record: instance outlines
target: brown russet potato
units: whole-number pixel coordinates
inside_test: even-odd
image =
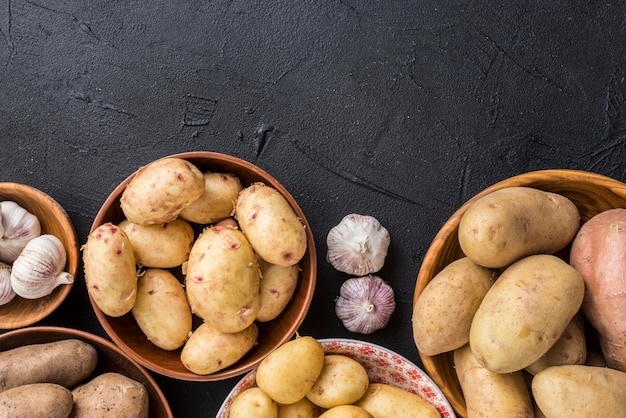
[[[72,390],[74,405],[71,417],[76,418],[92,418],[123,417],[147,418],[149,411],[149,396],[147,390],[142,383],[116,372],[107,372],[98,375],[86,383]]]
[[[73,406],[73,400],[72,393],[66,388],[60,385],[52,383],[32,383],[15,387],[7,390],[0,393],[0,418],[17,418],[21,417],[36,418],[65,418],[69,417]]]

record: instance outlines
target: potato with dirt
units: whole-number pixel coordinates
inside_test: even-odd
[[[124,375],[114,372],[107,372],[98,375],[86,383],[72,390],[74,405],[71,417],[76,418],[95,418],[118,417],[147,418],[149,411],[149,395],[145,386],[141,383]]]
[[[60,385],[52,383],[33,383],[19,386],[9,389],[0,393],[0,418],[17,418],[21,417],[36,418],[65,418],[69,417],[73,406],[73,398],[71,392],[66,388]]]

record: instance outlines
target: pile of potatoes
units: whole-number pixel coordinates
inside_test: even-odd
[[[231,366],[255,345],[258,335],[257,322],[269,321],[277,317],[288,304],[297,286],[300,271],[299,264],[307,249],[307,239],[304,226],[289,203],[279,191],[262,183],[254,183],[244,188],[236,176],[226,173],[202,172],[189,161],[174,157],[166,157],[140,168],[121,194],[120,205],[125,218],[117,224],[109,222],[94,229],[82,249],[87,290],[93,301],[107,316],[118,317],[131,312],[140,328],[155,346],[170,351],[182,348],[180,358],[186,368],[195,374],[206,375]],[[194,330],[194,315],[202,321]]]
[[[287,418],[291,417],[306,418],[380,418],[391,417],[414,418],[439,418],[440,414],[432,404],[417,395],[400,388],[387,384],[370,382],[365,367],[356,360],[348,356],[340,354],[326,354],[320,342],[312,337],[298,335],[275,350],[259,364],[255,377],[256,384],[242,391],[234,398],[230,406],[228,418]]]
[[[611,209],[601,212],[581,226],[577,206],[565,196],[529,187],[509,187],[492,192],[475,201],[460,218],[458,241],[464,256],[443,268],[425,287],[415,302],[412,321],[414,340],[420,352],[429,356],[453,351],[454,366],[465,400],[468,417],[499,416],[531,417],[598,416],[626,417],[626,340],[626,303],[626,209]],[[600,349],[588,343],[588,335],[599,335]]]
[[[27,345],[0,352],[0,417],[61,418],[71,417],[76,418],[126,417],[147,418],[149,410],[149,395],[143,384],[122,374],[114,372],[97,373],[98,355],[97,351],[90,343],[77,339],[67,339],[54,342]]]

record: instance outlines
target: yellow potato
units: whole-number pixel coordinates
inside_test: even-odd
[[[413,329],[413,335],[417,348],[424,354],[431,356],[456,349],[466,344],[469,340],[469,331],[473,317],[484,297],[493,284],[497,276],[495,270],[485,268],[475,263],[466,256],[449,264],[434,277],[426,286],[414,305],[412,321]]]
[[[259,265],[261,273],[260,292],[260,307],[257,315],[256,320],[260,322],[266,322],[276,318],[285,308],[291,300],[297,286],[300,270],[298,265],[284,266],[274,265],[259,259]]]
[[[374,416],[364,409],[360,407],[353,405],[340,405],[327,410],[319,418],[375,418]]]
[[[287,266],[297,264],[304,255],[307,247],[307,239],[304,227],[294,210],[284,196],[274,188],[260,183],[256,183],[243,189],[239,195],[235,208],[235,216],[239,223],[241,229],[246,235],[256,253],[263,259],[272,264]]]
[[[284,343],[262,360],[258,367],[256,377],[257,385],[273,399],[277,402],[283,404],[292,404],[302,399],[310,391],[321,372],[324,362],[324,351],[322,345],[315,339],[309,336],[299,337]]]
[[[366,410],[375,418],[395,417],[412,418],[440,418],[440,414],[434,405],[417,395],[397,387],[391,385],[380,383],[370,383],[368,389],[363,397],[354,404]]]
[[[344,355],[334,354],[327,354],[324,358],[323,368],[315,383],[306,396],[310,400],[315,404],[326,409],[341,405],[350,404],[354,403],[364,395],[367,390],[369,383],[369,378],[366,369],[357,361]]]
[[[207,375],[223,369],[235,363],[245,355],[257,342],[258,328],[254,322],[247,328],[241,331],[233,333],[224,333],[217,330],[212,327],[207,323],[203,323],[194,331],[185,344],[181,352],[180,359],[184,366],[192,372],[201,375]]]
[[[192,314],[182,285],[172,273],[164,269],[149,268],[138,278],[138,287],[136,301],[132,310],[132,314],[140,328],[150,341],[156,346],[165,350],[174,350],[182,346],[188,338],[192,328]]]
[[[132,222],[140,224],[161,224],[175,220],[183,209],[191,204],[201,196],[204,190],[204,177],[197,167],[188,161],[174,157],[167,157],[152,162],[140,168],[122,193],[120,200],[120,206],[126,218]]]
[[[128,220],[121,221],[119,225],[127,235],[133,248],[136,263],[145,267],[162,268],[172,268],[183,264],[187,259],[195,238],[193,229],[189,223],[182,219],[176,219],[168,223],[144,225],[134,223]]]
[[[237,177],[231,174],[211,172],[204,173],[205,187],[202,196],[185,208],[180,213],[180,217],[191,222],[202,224],[211,224],[219,221],[232,215],[234,210],[234,205],[242,188],[241,183]]]
[[[98,375],[88,382],[72,390],[74,405],[71,417],[76,418],[96,418],[119,417],[147,418],[149,410],[149,395],[147,389],[142,383],[116,372],[108,372]]]
[[[96,228],[88,237],[86,244],[82,247],[85,279],[88,293],[102,312],[109,316],[118,317],[128,313],[132,308],[135,302],[137,285],[137,275],[136,262],[132,246],[125,232],[117,225],[110,223],[106,223]]]
[[[534,417],[532,401],[522,371],[502,374],[492,372],[480,365],[467,345],[454,351],[454,366],[465,400],[468,417],[505,417],[530,418]]]
[[[305,397],[300,400],[292,404],[278,404],[278,413],[277,418],[318,418],[324,410],[311,402],[308,398]]]
[[[251,387],[238,395],[233,401],[229,410],[229,418],[277,418],[278,414],[276,402],[270,398],[267,394],[257,387]]]
[[[552,254],[562,249],[571,242],[580,225],[580,215],[574,203],[564,196],[528,187],[511,187],[495,191],[475,201],[466,211],[461,218],[458,231],[458,238],[461,248],[466,255],[475,262],[486,267],[495,268],[502,268],[525,256],[541,253]]]
[[[0,393],[0,418],[17,418],[21,417],[36,418],[67,418],[71,414],[73,403],[72,393],[66,388],[60,385],[51,383],[34,383],[15,387]]]
[[[260,304],[260,276],[258,264],[254,253],[248,241],[242,232],[231,227],[214,226],[204,230],[193,246],[185,269],[186,273],[185,282],[188,300],[193,313],[202,318],[213,327],[222,332],[237,332],[246,328],[255,320]]]
[[[469,343],[472,351],[481,365],[496,373],[507,373],[523,369],[537,360],[547,352],[560,337],[581,306],[584,294],[584,284],[581,276],[574,268],[556,256],[548,255],[532,255],[515,262],[504,271],[485,296],[475,315],[470,328]]]
[[[563,365],[550,367],[537,373],[532,381],[532,392],[539,407],[547,418],[576,417],[626,417],[626,373],[615,369],[582,365]]]

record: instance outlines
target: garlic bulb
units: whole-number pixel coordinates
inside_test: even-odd
[[[394,291],[381,277],[373,275],[352,278],[345,281],[340,288],[340,296],[336,299],[335,312],[348,331],[364,334],[369,334],[386,326],[395,308]]]
[[[0,262],[0,305],[4,305],[10,302],[16,295],[16,294],[11,285],[10,274],[11,276],[11,267],[7,264]]]
[[[49,295],[59,285],[73,283],[74,277],[63,270],[66,263],[66,253],[62,243],[55,235],[45,234],[32,239],[25,247],[13,264],[11,275],[11,283],[16,294],[26,299],[36,299]]]
[[[19,255],[27,243],[32,239],[40,235],[41,231],[40,223],[37,217],[13,201],[2,201],[0,204],[0,231],[1,235],[0,244],[0,261],[7,263],[12,263]]]
[[[330,230],[327,236],[327,259],[335,269],[353,275],[361,276],[379,271],[383,266],[391,239],[388,231],[381,225],[377,219],[371,216],[355,214],[349,214],[344,217],[341,222]]]

